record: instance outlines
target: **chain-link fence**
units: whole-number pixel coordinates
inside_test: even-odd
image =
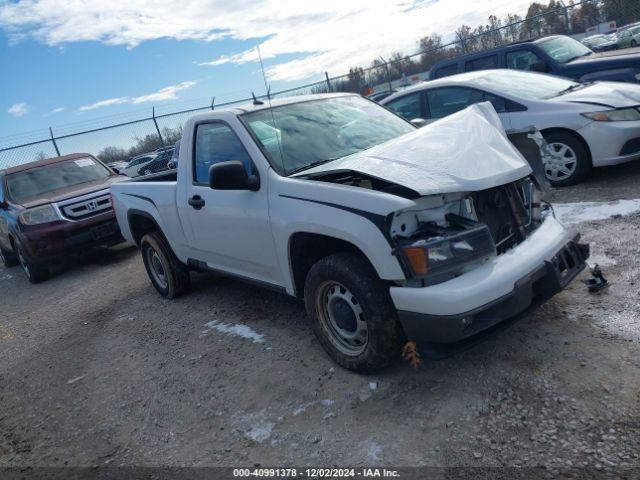
[[[525,17],[510,14],[501,19],[493,15],[489,16],[487,24],[472,28],[464,25],[449,36],[451,40],[447,42],[437,33],[421,39],[418,53],[411,55],[394,54],[390,59],[378,58],[368,68],[354,67],[345,75],[331,77],[326,72],[324,80],[269,94],[273,98],[325,92],[351,92],[365,94],[387,90],[393,90],[428,78],[428,72],[435,63],[467,53],[475,52],[515,42],[534,39],[553,34],[571,35],[578,39],[597,33],[604,33],[640,20],[640,0],[579,0],[565,6],[562,0],[550,0],[548,5],[532,2]],[[172,145],[180,136],[183,123],[192,115],[216,108],[222,108],[249,102],[253,99],[249,97],[218,103],[214,100],[209,104],[175,112],[156,114],[155,109],[151,109],[151,116],[136,112],[118,117],[118,123],[111,117],[0,139],[0,169],[54,156],[80,152],[92,153],[107,163],[126,160],[136,155]]]

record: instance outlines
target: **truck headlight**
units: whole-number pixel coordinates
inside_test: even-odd
[[[640,120],[640,111],[635,108],[625,108],[621,109],[617,109],[583,113],[581,115],[590,119],[597,121],[609,122],[610,121],[636,121]]]
[[[36,225],[60,220],[60,217],[51,204],[27,209],[19,215],[20,222],[26,225]]]
[[[496,255],[495,245],[488,227],[482,223],[472,228],[461,231],[456,231],[435,237],[419,239],[408,242],[400,246],[405,262],[410,268],[415,277],[428,277],[444,281],[459,275],[486,259]]]

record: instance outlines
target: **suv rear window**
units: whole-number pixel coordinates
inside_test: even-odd
[[[472,71],[492,69],[497,68],[498,64],[498,60],[497,55],[490,55],[465,62],[465,71]]]
[[[7,196],[19,203],[32,198],[36,198],[48,193],[81,184],[108,178],[112,174],[101,162],[89,157],[85,157],[46,165],[6,175]]]
[[[439,68],[438,69],[434,71],[433,78],[435,79],[444,77],[456,74],[458,73],[458,67],[457,62],[453,64],[449,65]]]

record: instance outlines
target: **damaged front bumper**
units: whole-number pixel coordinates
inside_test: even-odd
[[[588,246],[577,243],[577,239],[571,239],[565,228],[554,217],[548,217],[539,228],[518,246],[472,271],[446,282],[424,288],[392,287],[390,293],[407,338],[416,342],[420,348],[421,342],[438,343],[450,343],[465,339],[494,326],[525,311],[531,307],[542,303],[566,287],[584,267],[589,254]]]

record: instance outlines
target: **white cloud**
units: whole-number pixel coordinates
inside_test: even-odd
[[[24,116],[27,112],[28,111],[27,104],[23,102],[19,102],[21,103],[15,103],[6,111],[10,114],[16,117],[20,117]]]
[[[268,39],[261,44],[263,58],[272,59],[284,54],[302,54],[301,58],[291,61],[282,61],[268,70],[271,80],[298,80],[327,71],[333,75],[346,72],[350,66],[367,64],[380,55],[387,56],[396,51],[411,53],[417,49],[417,39],[431,33],[450,34],[463,23],[473,26],[485,22],[490,13],[501,17],[508,13],[523,13],[531,0],[477,0],[473,2],[458,0],[326,0],[313,2],[296,0],[246,0],[230,2],[226,0],[184,0],[177,9],[174,0],[157,0],[153,2],[142,0],[20,0],[12,3],[0,0],[0,25],[6,29],[13,41],[34,38],[51,46],[78,41],[98,41],[111,45],[124,45],[131,48],[145,41],[161,38],[213,41],[225,38],[239,40]],[[200,65],[217,66],[226,63],[241,63],[257,60],[255,48],[210,59],[195,59]]]
[[[186,81],[175,85],[163,88],[153,93],[135,97],[120,97],[103,100],[87,105],[83,106],[78,109],[81,111],[87,111],[120,104],[138,104],[150,102],[161,102],[161,101],[177,99],[178,97],[177,93],[183,90],[190,88],[198,82],[192,81]]]
[[[59,113],[65,110],[65,108],[63,107],[57,107],[59,108],[54,108],[50,113],[52,114]]]

